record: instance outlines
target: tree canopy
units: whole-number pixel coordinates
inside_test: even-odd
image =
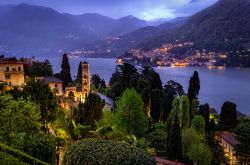
[[[146,132],[147,126],[147,118],[143,110],[143,102],[139,94],[133,89],[126,89],[120,98],[117,102],[116,109],[117,113],[121,116],[121,119],[127,129],[128,133],[130,133],[134,134],[138,136],[142,136]]]

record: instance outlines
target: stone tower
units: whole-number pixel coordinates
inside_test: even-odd
[[[90,73],[89,64],[85,61],[83,62],[82,63],[82,93],[85,98],[89,93],[90,91]]]

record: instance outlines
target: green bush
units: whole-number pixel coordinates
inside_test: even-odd
[[[23,162],[8,154],[0,151],[0,163],[6,165],[27,165],[27,164]]]
[[[167,150],[167,133],[163,130],[156,130],[147,134],[145,138],[146,138],[146,143],[147,143],[149,147],[156,148],[154,149],[158,152],[163,152]]]
[[[155,159],[151,157],[143,150],[124,143],[116,141],[106,140],[89,139],[85,139],[77,142],[70,145],[65,154],[64,159],[64,165],[105,165],[132,165],[130,164],[139,165],[154,165],[156,164]]]
[[[8,161],[6,160],[17,161],[24,162],[28,164],[39,165],[48,165],[47,163],[42,161],[27,154],[18,150],[12,148],[2,143],[0,143],[0,151],[2,155],[0,157],[1,157],[0,161],[3,158],[3,160]],[[3,154],[10,155],[5,159],[3,157],[4,156]],[[12,157],[16,159],[17,160],[12,160]],[[19,163],[17,164],[19,165]]]

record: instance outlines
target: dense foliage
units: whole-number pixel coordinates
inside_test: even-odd
[[[154,165],[156,164],[155,160],[151,157],[143,150],[117,141],[103,140],[86,139],[81,141],[76,142],[71,145],[70,145],[65,154],[63,163],[66,165],[72,165],[70,164],[81,165],[85,165],[83,164],[90,165],[99,165],[108,164],[112,165],[121,164],[126,165],[135,164]]]
[[[32,78],[27,81],[25,86],[23,89],[23,94],[24,98],[29,99],[33,102],[39,105],[40,112],[41,118],[40,116],[40,120],[42,123],[44,128],[42,129],[46,129],[48,121],[49,122],[55,120],[56,116],[55,117],[56,113],[55,113],[57,106],[58,108],[58,103],[55,95],[48,85],[43,82]]]
[[[14,165],[25,165],[29,164],[44,165],[48,165],[48,163],[40,161],[40,160],[31,156],[26,154],[26,153],[20,151],[12,148],[4,144],[0,143],[0,160],[1,164]]]
[[[126,90],[125,90],[121,97],[117,102],[116,109],[116,110],[120,117],[121,115],[121,119],[125,126],[128,132],[134,134],[138,136],[143,136],[147,129],[147,118],[143,110],[143,102],[141,98],[134,89],[128,89]]]
[[[52,137],[48,135],[41,131],[40,114],[39,106],[38,106],[31,102],[22,99],[14,100],[12,96],[7,95],[0,96],[0,129],[0,141],[16,149],[18,149],[26,153],[39,159],[53,164],[54,160],[54,156],[55,146]]]
[[[250,159],[250,120],[242,120],[238,125],[235,130],[236,138],[237,139],[239,143],[235,146],[236,154],[238,156],[238,160],[240,160],[240,161],[243,165],[247,165],[249,163]]]
[[[102,100],[98,95],[91,93],[90,93],[87,98],[83,106],[83,111],[82,120],[80,122],[81,124],[90,125],[94,125],[96,120],[97,121],[100,120],[102,117],[102,109],[104,105]]]
[[[52,76],[53,74],[52,66],[48,60],[46,60],[42,62],[37,61],[35,62],[30,66],[26,66],[26,65],[24,66],[25,74],[25,75],[35,77],[35,76],[37,77],[41,77]]]
[[[227,128],[234,128],[236,126],[237,122],[237,116],[236,105],[234,103],[230,102],[225,102],[222,107],[221,109],[220,118],[220,124]]]

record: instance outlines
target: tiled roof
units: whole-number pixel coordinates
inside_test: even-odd
[[[36,79],[45,81],[47,83],[53,83],[51,82],[58,83],[62,83],[63,81],[55,77],[37,77]]]
[[[22,64],[24,63],[18,60],[0,60],[0,64]]]
[[[157,157],[155,157],[155,159],[157,163],[157,165],[187,165],[179,162],[176,162],[172,161]]]
[[[95,93],[103,100],[105,100],[105,103],[111,106],[114,106],[114,101],[108,97],[100,93]]]
[[[239,143],[238,142],[235,138],[235,134],[231,133],[227,131],[220,131],[222,132],[217,132],[217,133],[220,137],[226,141],[231,145],[235,145]]]

